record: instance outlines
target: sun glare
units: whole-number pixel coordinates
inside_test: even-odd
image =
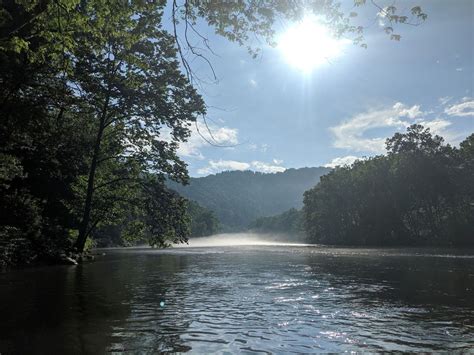
[[[348,41],[335,38],[330,32],[328,28],[319,23],[316,18],[305,17],[302,21],[289,28],[286,32],[282,34],[278,42],[278,47],[288,63],[304,72],[310,72],[315,68],[341,55],[344,47]]]

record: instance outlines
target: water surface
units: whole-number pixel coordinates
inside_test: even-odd
[[[474,257],[467,251],[412,249],[362,249],[275,245],[240,245],[233,246],[173,248],[168,250],[136,249],[107,250],[107,254],[94,262],[77,266],[55,266],[0,273],[0,353],[36,353],[173,352],[258,352],[262,353],[368,351],[394,350],[407,351],[431,351],[474,350]]]

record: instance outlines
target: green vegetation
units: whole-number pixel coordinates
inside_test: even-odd
[[[231,231],[239,231],[244,230],[257,218],[269,216],[284,212],[291,208],[301,208],[303,204],[303,193],[318,183],[320,177],[331,170],[328,168],[312,168],[290,169],[280,173],[267,174],[249,171],[233,171],[225,172],[200,178],[191,178],[189,183],[186,187],[169,181],[168,186],[183,196],[197,202],[201,205],[215,212],[224,230]]]
[[[301,211],[294,208],[291,209],[275,216],[263,217],[257,219],[249,225],[249,229],[256,232],[282,234],[282,237],[293,240],[299,239],[303,239],[304,234],[303,223],[303,216]]]
[[[4,254],[17,255],[16,249],[29,249],[38,259],[53,258],[67,251],[83,252],[89,237],[100,228],[120,224],[135,238],[147,238],[151,245],[165,245],[169,241],[185,241],[188,235],[185,214],[185,200],[167,190],[164,183],[166,177],[185,183],[187,175],[185,164],[176,156],[177,145],[189,136],[188,125],[205,112],[204,102],[180,71],[173,37],[160,28],[164,7],[146,2],[132,2],[125,6],[119,2],[93,1],[79,2],[39,2],[27,5],[13,1],[2,2],[2,40],[0,48],[2,124],[0,133],[2,148],[0,232]],[[168,133],[170,139],[156,139]],[[9,261],[17,257],[3,257]],[[17,235],[22,241],[19,245]]]
[[[362,245],[474,245],[474,133],[462,142],[458,149],[443,143],[443,138],[431,134],[429,130],[419,125],[411,125],[405,134],[397,133],[385,143],[389,154],[356,162],[352,166],[340,167],[323,177],[318,185],[304,194],[304,225],[310,242],[329,244]]]
[[[218,233],[220,228],[219,222],[217,218],[215,217],[214,212],[201,206],[197,203],[193,201],[188,201],[188,205],[187,212],[190,219],[190,237],[200,237],[209,236]]]

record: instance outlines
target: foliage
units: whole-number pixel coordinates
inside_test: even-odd
[[[226,1],[184,1],[172,0],[172,16],[176,31],[176,24],[180,22],[185,24],[183,47],[189,49],[196,55],[202,57],[202,52],[195,46],[191,44],[189,38],[192,32],[196,33],[195,26],[199,19],[203,19],[215,29],[215,33],[222,36],[247,48],[250,54],[257,56],[261,49],[259,45],[261,39],[271,45],[275,45],[275,23],[283,23],[287,21],[297,21],[307,16],[315,16],[334,32],[336,36],[343,36],[351,38],[355,44],[366,48],[368,44],[364,42],[364,27],[357,22],[359,9],[367,4],[365,0],[354,0],[352,6],[346,7],[344,2],[335,0],[308,0],[290,1],[270,0]],[[387,7],[383,7],[373,0],[369,3],[376,12],[376,16],[382,17],[388,23],[382,30],[393,40],[400,40],[401,36],[395,32],[398,24],[416,26],[422,23],[428,18],[420,6],[413,6],[410,11],[399,9],[393,4]],[[208,39],[199,34],[199,38],[204,40],[204,45],[208,45]],[[184,60],[185,67],[188,72],[190,68]],[[179,46],[181,55],[185,50]],[[257,39],[256,43],[252,39]]]
[[[249,171],[237,171],[225,172],[200,178],[191,178],[189,185],[184,186],[168,181],[168,186],[183,196],[198,203],[202,206],[214,212],[225,230],[245,230],[251,222],[260,217],[274,215],[285,211],[291,208],[301,208],[303,193],[318,182],[320,177],[331,170],[327,168],[302,168],[300,169],[289,169],[280,173],[272,173],[268,174]]]
[[[195,201],[188,201],[187,212],[190,219],[190,237],[200,237],[209,236],[218,233],[219,229],[219,220],[215,217],[214,212],[208,209],[201,206]]]
[[[254,221],[249,225],[249,229],[253,231],[267,233],[279,233],[287,235],[289,238],[294,239],[296,235],[301,235],[304,233],[303,229],[303,225],[302,212],[292,207],[291,209],[280,214],[274,216],[264,217],[259,218]]]
[[[97,0],[93,1],[35,2],[30,4],[13,1],[2,1],[1,23],[0,64],[2,126],[0,131],[2,163],[0,173],[2,239],[8,239],[13,229],[28,239],[39,256],[63,253],[71,248],[71,235],[79,252],[85,248],[88,238],[97,229],[121,223],[130,236],[142,224],[153,244],[165,245],[167,240],[186,241],[187,224],[182,221],[185,211],[184,201],[170,195],[162,182],[165,176],[185,183],[187,176],[185,164],[176,156],[177,145],[189,136],[189,124],[206,111],[203,101],[180,71],[173,37],[161,28],[164,4],[141,2],[122,3]]]
[[[320,183],[305,193],[303,210],[305,230],[311,242],[334,244],[363,245],[457,245],[474,244],[472,228],[474,222],[473,163],[473,134],[462,142],[459,149],[444,144],[442,137],[434,136],[420,125],[411,125],[404,134],[397,133],[385,143],[389,154],[356,162],[351,166],[339,167],[327,175],[322,177]]]

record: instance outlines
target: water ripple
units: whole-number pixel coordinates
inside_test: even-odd
[[[250,246],[206,248],[184,248],[163,251],[149,250],[115,251],[99,262],[73,268],[51,268],[41,273],[1,275],[0,284],[7,288],[0,298],[1,304],[18,304],[13,313],[2,307],[3,323],[0,330],[7,340],[0,340],[0,350],[21,350],[21,341],[27,337],[37,348],[54,353],[66,353],[78,348],[86,352],[129,352],[152,353],[156,352],[237,353],[300,353],[362,351],[473,351],[474,340],[474,258],[456,255],[442,256],[439,250],[431,255],[425,251],[311,248],[286,246]],[[21,295],[35,289],[35,297],[22,299]],[[26,329],[18,336],[10,330]]]

